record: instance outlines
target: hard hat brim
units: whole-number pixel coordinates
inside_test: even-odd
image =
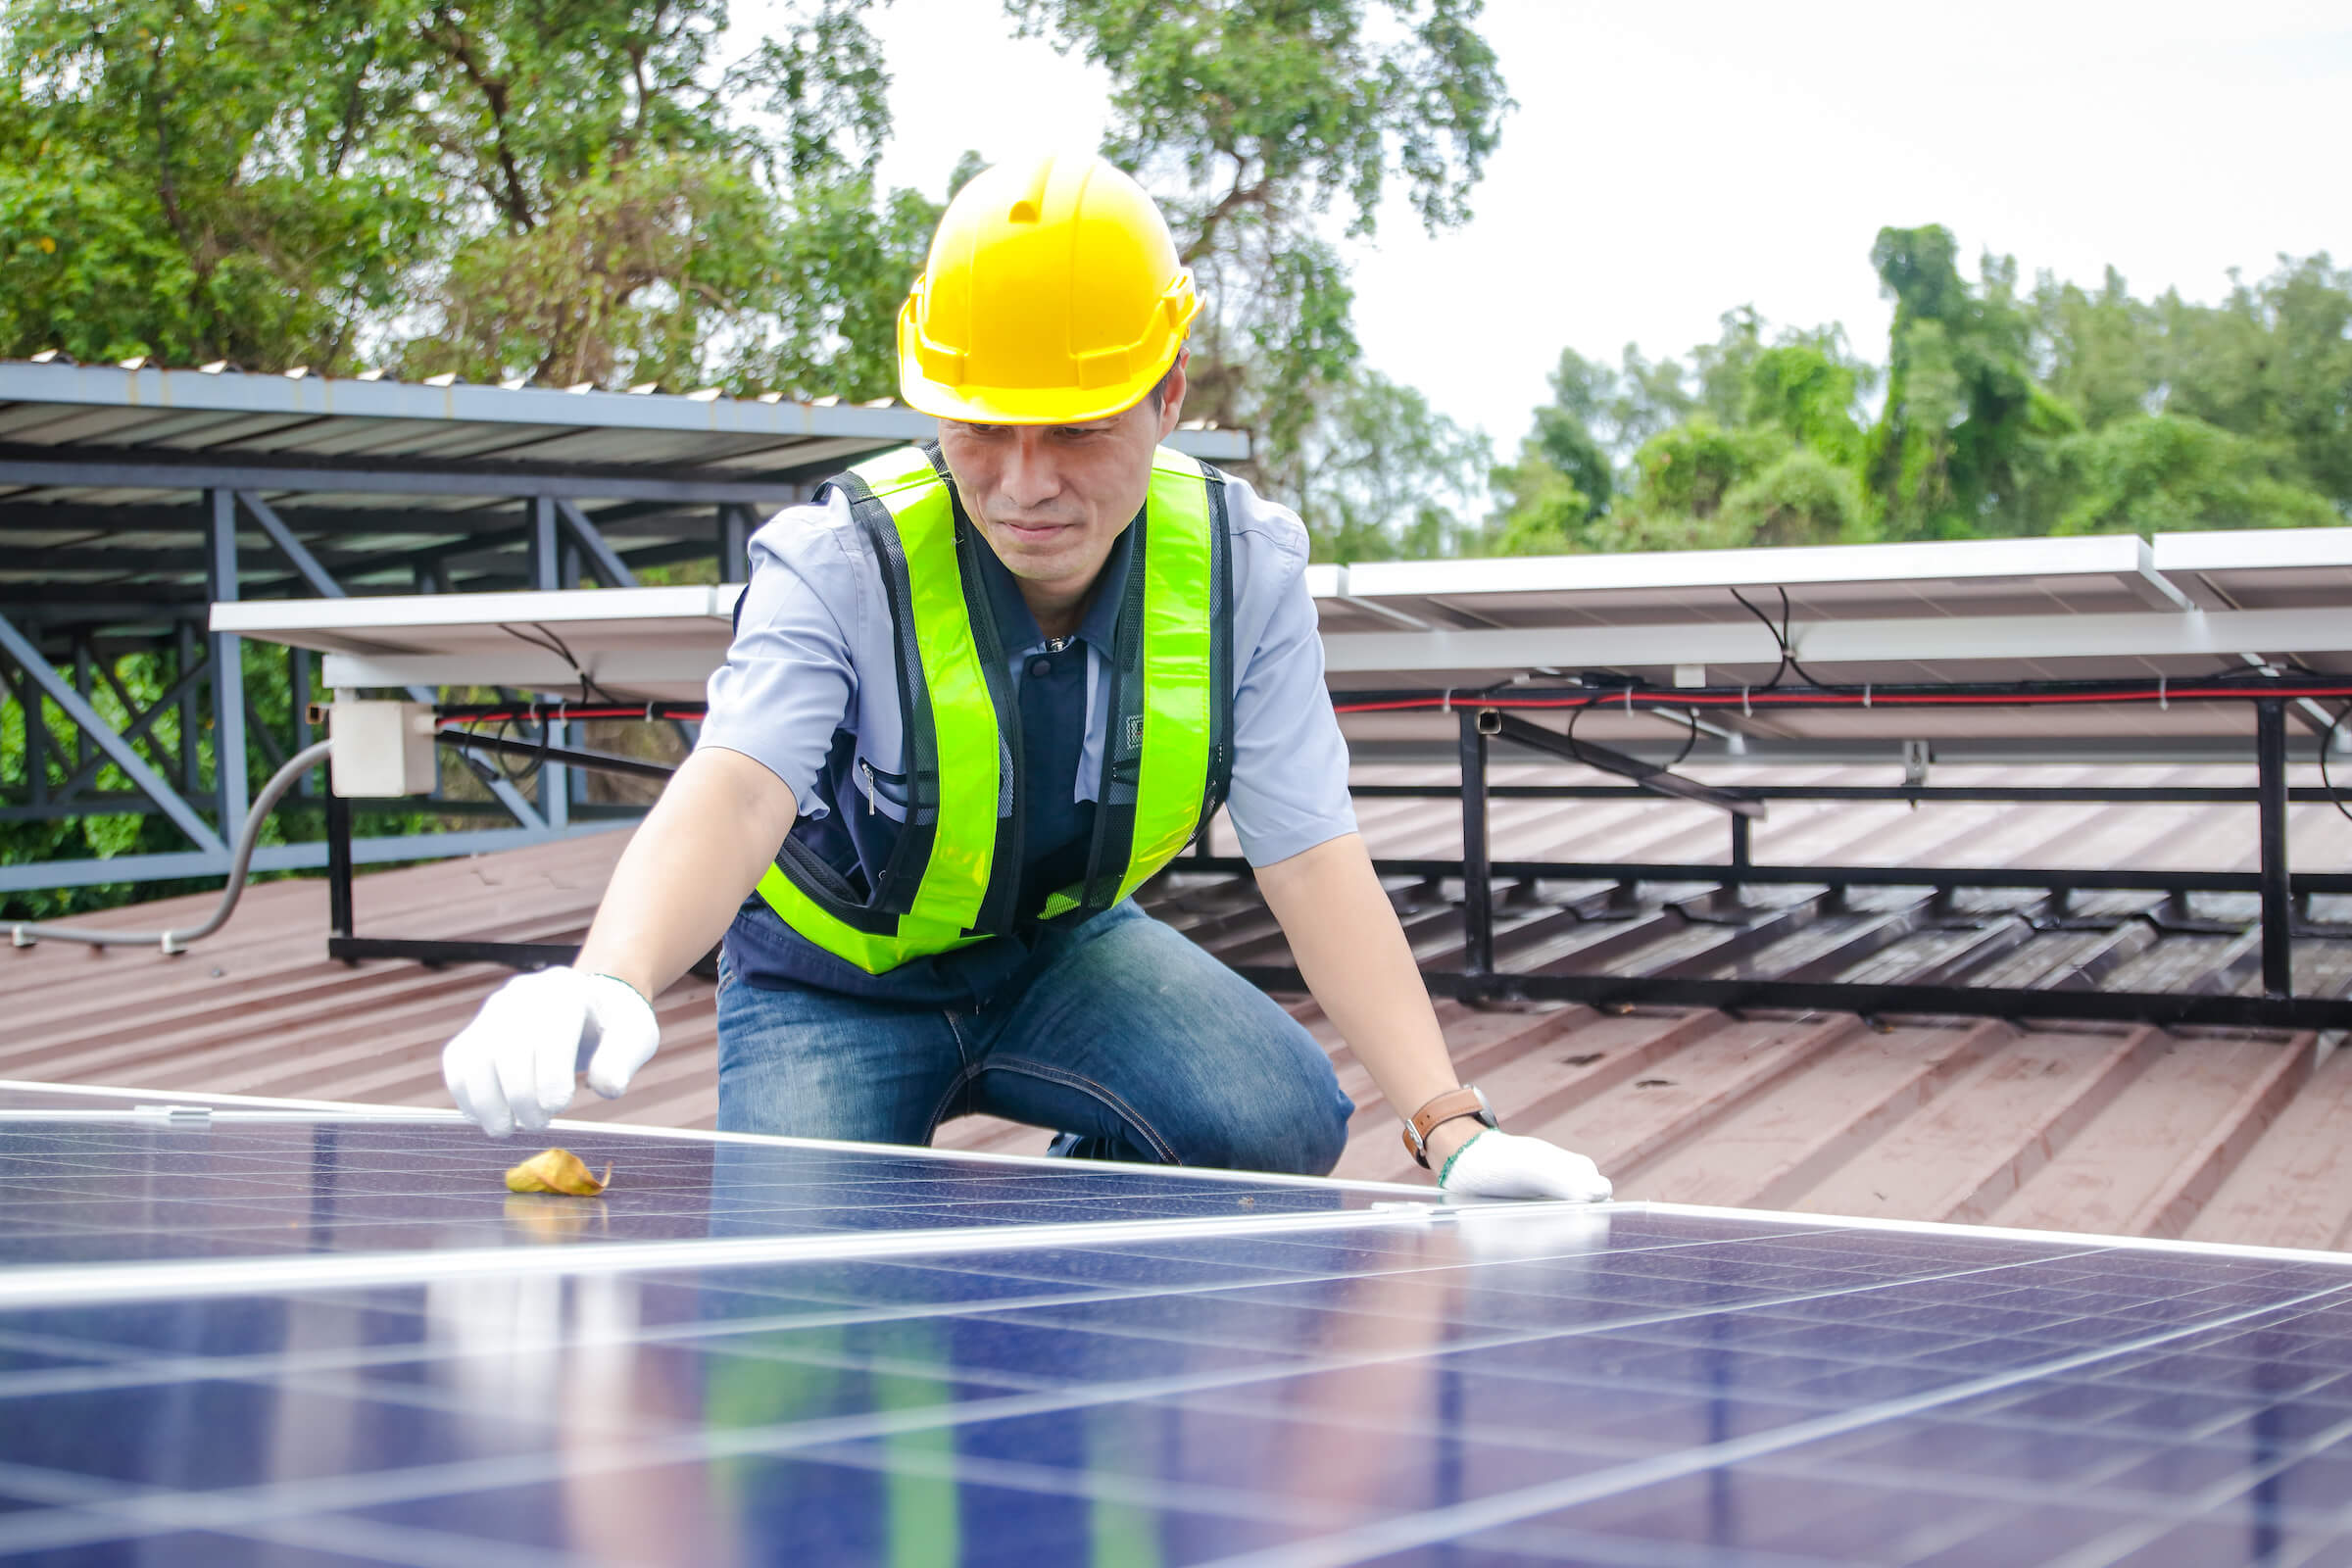
[[[901,312],[898,327],[900,400],[911,409],[938,417],[972,423],[1040,425],[1083,423],[1112,417],[1141,402],[1165,375],[1183,350],[1185,340],[1179,335],[1171,344],[1166,360],[1119,381],[1093,388],[992,387],[970,384],[951,386],[923,374],[913,341],[917,329],[911,300]]]

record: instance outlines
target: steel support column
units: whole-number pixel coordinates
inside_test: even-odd
[[[2285,710],[2282,699],[2271,698],[2256,702],[2256,736],[2263,987],[2266,997],[2284,998],[2292,995],[2292,906],[2286,822]]]
[[[353,934],[355,925],[353,906],[352,812],[348,799],[334,794],[330,787],[325,802],[326,865],[329,899],[331,936],[347,938]]]
[[[217,815],[220,836],[225,840],[234,838],[246,817],[249,802],[245,710],[239,638],[231,633],[208,633],[212,685]],[[218,489],[207,491],[207,565],[209,598],[215,603],[235,601],[239,596],[236,533],[237,501],[233,491]]]
[[[1466,709],[1459,711],[1459,757],[1462,790],[1462,874],[1464,886],[1464,972],[1473,978],[1491,973],[1494,965],[1494,921],[1487,803],[1488,737],[1481,725],[1481,712]]]
[[[557,501],[548,495],[539,495],[532,498],[532,524],[530,558],[533,588],[552,592],[564,586],[566,549],[562,534]],[[560,764],[550,763],[539,768],[537,804],[542,820],[552,828],[564,828],[569,822],[569,771]],[[550,694],[539,692],[541,699]]]
[[[195,624],[184,616],[173,621],[174,677],[177,687],[179,788],[184,795],[194,796],[201,790],[200,724],[196,689],[186,678],[200,667]]]
[[[1730,874],[1721,887],[1721,903],[1736,904],[1740,900],[1742,889],[1741,874],[1752,866],[1751,842],[1751,818],[1743,813],[1730,813]]]
[[[732,504],[724,504],[717,509],[716,541],[719,580],[723,583],[747,582],[749,578],[748,544],[753,528],[748,509]]]

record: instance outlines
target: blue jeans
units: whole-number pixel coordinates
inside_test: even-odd
[[[720,1130],[924,1146],[942,1121],[975,1111],[1074,1134],[1079,1156],[1321,1176],[1340,1158],[1352,1103],[1340,1090],[1329,1058],[1310,1034],[1274,1002],[1182,936],[1126,902],[1075,928],[1046,930],[1022,974],[987,1003],[947,1008],[877,1002],[814,988],[764,989],[742,982],[722,959],[718,995]]]

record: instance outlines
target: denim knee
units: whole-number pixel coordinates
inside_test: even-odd
[[[1268,1080],[1261,1079],[1256,1093],[1238,1097],[1223,1107],[1223,1157],[1205,1163],[1271,1173],[1321,1176],[1333,1170],[1346,1149],[1353,1103],[1340,1089],[1328,1057],[1313,1037],[1285,1013],[1281,1021],[1296,1038],[1284,1043],[1294,1071],[1284,1076],[1282,1091],[1268,1093]]]

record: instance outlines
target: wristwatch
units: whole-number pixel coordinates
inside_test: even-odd
[[[1402,1133],[1406,1149],[1423,1168],[1428,1168],[1427,1138],[1442,1123],[1464,1117],[1473,1117],[1490,1129],[1498,1127],[1497,1120],[1483,1091],[1475,1086],[1462,1086],[1432,1098],[1408,1118]]]

